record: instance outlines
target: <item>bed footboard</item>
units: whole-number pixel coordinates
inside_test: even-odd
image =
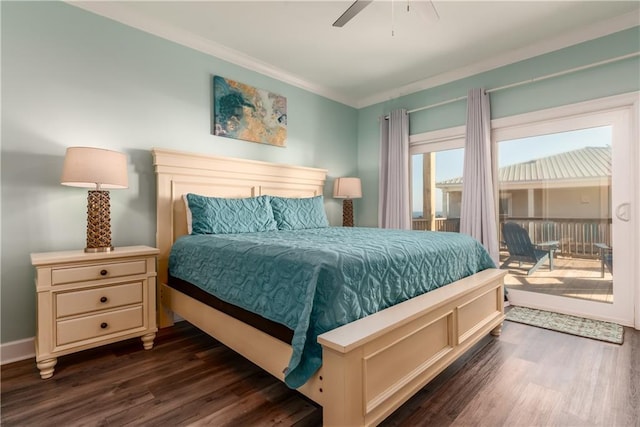
[[[361,426],[378,424],[488,333],[499,335],[503,319],[503,278],[507,271],[489,269],[418,297],[320,335],[318,341],[323,347],[323,364],[319,371],[298,390],[323,407],[323,425],[328,426]],[[284,381],[283,367],[287,366],[292,350],[288,345],[166,285],[162,284],[160,293],[163,305],[255,363],[279,379]]]
[[[507,272],[495,269],[490,269],[321,335],[319,341],[323,347],[323,364],[321,371],[323,422],[324,426],[351,426],[376,425],[488,333],[499,334],[504,317],[503,310],[503,277]]]

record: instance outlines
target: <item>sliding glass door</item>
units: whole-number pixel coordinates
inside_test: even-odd
[[[509,271],[505,282],[510,301],[515,304],[609,320],[627,324],[633,320],[632,243],[628,236],[632,235],[630,204],[632,198],[630,122],[628,111],[614,111],[532,124],[494,133],[498,151],[499,226],[501,247],[500,256],[501,267]]]

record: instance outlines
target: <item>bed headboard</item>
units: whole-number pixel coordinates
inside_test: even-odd
[[[168,273],[168,259],[171,246],[177,238],[187,233],[186,210],[181,196],[189,192],[209,196],[236,198],[270,195],[288,197],[309,197],[322,195],[327,171],[322,169],[294,166],[242,159],[221,157],[154,148],[152,151],[157,181],[157,220],[156,245],[160,252],[158,262],[158,283],[167,283]]]

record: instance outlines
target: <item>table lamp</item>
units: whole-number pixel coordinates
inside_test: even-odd
[[[109,192],[104,189],[122,189],[128,187],[127,168],[127,158],[125,154],[105,149],[86,147],[69,147],[66,151],[61,181],[62,185],[91,188],[88,192],[87,219],[87,232],[85,252],[109,252],[114,249],[111,243],[110,212],[110,205]]]
[[[362,197],[361,185],[361,181],[359,178],[351,177],[342,177],[335,179],[334,186],[333,198],[343,198],[343,226],[348,227],[354,227],[353,212],[353,203],[352,199]]]

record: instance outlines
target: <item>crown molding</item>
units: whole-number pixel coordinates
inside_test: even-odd
[[[122,7],[120,2],[104,1],[81,1],[63,0],[68,4],[162,38],[193,49],[258,73],[346,105],[356,108],[357,100],[346,97],[342,94],[320,85],[315,84],[279,68],[233,49],[227,47],[184,30],[132,12]]]
[[[132,12],[121,6],[119,1],[80,1],[64,0],[68,4],[193,49],[250,70],[357,109],[362,108],[442,85],[534,57],[640,25],[640,19],[636,11],[606,20],[565,34],[561,36],[530,45],[480,62],[405,85],[398,88],[359,99],[353,99],[324,86],[313,83],[270,64],[187,31]]]
[[[604,36],[635,27],[640,25],[640,17],[637,11],[629,13],[590,25],[577,30],[518,49],[509,52],[468,66],[453,70],[391,90],[387,91],[361,99],[357,104],[357,109],[394,99],[417,92],[439,86],[521,61],[555,51]]]

